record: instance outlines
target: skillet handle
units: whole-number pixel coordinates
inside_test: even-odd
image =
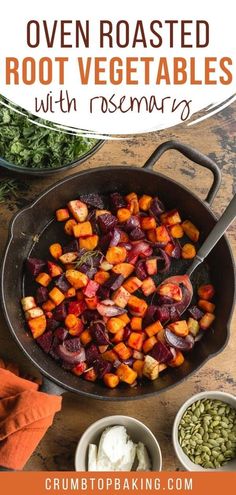
[[[47,378],[45,377],[43,377],[43,381],[41,386],[40,387],[40,392],[42,392],[46,393],[50,395],[62,395],[65,391],[65,389],[64,389]]]
[[[164,153],[169,150],[173,149],[178,151],[192,161],[210,170],[213,174],[213,182],[205,200],[210,206],[220,186],[221,180],[221,174],[220,170],[214,161],[207,156],[203,154],[199,151],[185,144],[181,143],[177,141],[171,140],[172,141],[167,141],[158,146],[143,166],[143,168],[152,169],[154,165],[162,155]]]

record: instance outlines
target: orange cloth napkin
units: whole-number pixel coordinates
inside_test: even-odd
[[[0,466],[10,469],[18,470],[22,469],[46,432],[48,428],[52,424],[55,413],[60,411],[62,398],[54,395],[49,395],[38,391],[39,385],[15,375],[6,369],[0,369]]]

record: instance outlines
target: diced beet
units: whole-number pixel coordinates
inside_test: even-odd
[[[53,312],[53,317],[59,322],[63,322],[65,319],[67,315],[66,304],[64,303],[62,303],[56,307]]]
[[[169,318],[171,322],[174,322],[179,320],[180,318],[180,314],[178,310],[177,305],[170,305],[169,308]]]
[[[107,234],[100,236],[99,243],[99,247],[103,253],[107,253],[106,252],[110,245],[110,243],[112,239],[113,236],[112,231],[112,230],[107,233]]]
[[[116,225],[118,220],[117,219],[115,216],[110,213],[105,213],[101,215],[99,215],[98,219],[98,223],[100,228],[103,233],[106,233],[112,230],[113,230]]]
[[[45,267],[46,265],[46,263],[41,259],[31,257],[27,259],[26,263],[28,271],[30,272],[32,276],[36,277]]]
[[[94,344],[90,344],[85,350],[86,356],[86,360],[89,366],[93,364],[94,361],[100,357],[100,354],[98,349],[96,345]]]
[[[140,221],[138,217],[133,215],[123,224],[122,225],[123,229],[128,233],[137,228],[140,228]]]
[[[88,324],[99,319],[100,317],[99,313],[95,310],[92,310],[88,309],[84,311],[81,316],[82,321],[84,324]]]
[[[158,319],[159,319],[157,315],[157,310],[158,310],[157,306],[153,305],[149,305],[145,314],[143,321],[143,328],[145,328],[156,321]]]
[[[162,306],[163,305],[169,305],[174,304],[174,300],[169,297],[165,296],[158,296],[158,297],[157,301],[158,305]]]
[[[110,289],[103,284],[104,285],[100,285],[97,293],[98,297],[102,300],[109,299],[110,295]]]
[[[188,336],[184,338],[176,335],[169,328],[165,328],[165,337],[168,344],[176,349],[183,351],[187,351],[191,350],[194,344],[194,339],[191,335],[191,339],[187,339]]]
[[[147,277],[147,273],[146,268],[145,261],[139,261],[136,265],[135,270],[136,276],[142,281],[146,279]]]
[[[67,292],[70,288],[71,286],[67,279],[66,278],[65,274],[63,274],[56,278],[54,282],[55,286],[63,292]]]
[[[53,318],[49,318],[48,320],[47,318],[47,327],[46,325],[47,330],[54,331],[60,324],[60,322]]]
[[[112,236],[110,242],[109,247],[117,246],[119,243],[121,236],[121,231],[119,229],[115,228],[114,229],[112,232]]]
[[[188,310],[189,315],[196,320],[200,320],[203,316],[204,313],[196,306],[191,306],[193,307],[189,307]]]
[[[36,340],[39,345],[43,350],[44,352],[48,354],[49,353],[52,346],[53,339],[53,335],[52,331],[46,331],[39,337]]]
[[[90,325],[90,332],[92,336],[94,341],[99,345],[105,345],[110,343],[107,331],[106,330],[105,324],[102,323],[104,322],[98,321],[100,322],[95,322]]]
[[[116,273],[112,274],[111,275],[108,280],[107,279],[103,285],[104,286],[110,290],[115,290],[119,288],[122,284],[124,281],[124,276],[120,274],[114,274]]]
[[[137,227],[131,231],[129,235],[130,239],[130,240],[134,241],[136,240],[140,240],[144,238],[145,237],[145,233],[144,232],[141,228]]]
[[[172,354],[168,347],[165,344],[160,341],[158,341],[154,346],[152,350],[149,353],[150,355],[160,363],[164,363],[170,361],[172,358]]]
[[[40,305],[47,301],[48,299],[48,289],[45,287],[38,287],[36,291],[36,294],[35,298],[38,305]]]
[[[163,249],[159,248],[159,254],[157,258],[158,260],[158,269],[159,273],[164,273],[170,270],[171,261],[169,255]],[[159,263],[161,262],[162,263],[162,267],[159,267]]]
[[[69,335],[68,331],[64,328],[63,327],[59,327],[55,330],[54,335],[58,340],[59,341],[63,342],[67,337]]]
[[[99,287],[99,284],[96,282],[90,279],[87,285],[83,290],[84,295],[89,298],[91,298],[95,296]]]
[[[98,226],[96,215],[96,210],[94,209],[90,211],[88,215],[87,220],[91,222],[93,233],[99,235],[99,231]]]
[[[131,329],[130,328],[126,326],[124,329],[123,340],[126,341],[129,337],[131,333]]]
[[[169,320],[170,316],[170,312],[169,307],[168,305],[164,305],[162,306],[158,306],[156,310],[156,316],[158,320],[162,323],[164,323]]]
[[[66,347],[64,343],[68,341],[63,341],[65,342],[57,346],[56,351],[59,357],[65,362],[69,364],[74,364],[74,365],[80,362],[85,361],[85,352],[84,348],[80,348],[80,350],[75,352],[70,352]]]
[[[157,219],[165,210],[165,208],[163,204],[158,198],[159,197],[154,197],[151,203],[150,210],[149,210],[152,215]]]
[[[61,341],[55,336],[55,333],[54,336],[52,346],[49,353],[51,356],[51,357],[57,361],[60,359],[60,358],[57,351],[58,345],[59,345]]]
[[[127,205],[124,198],[123,197],[119,192],[115,192],[110,194],[110,199],[112,208],[115,212],[119,209],[121,208],[125,208]]]
[[[83,301],[73,301],[69,302],[68,307],[68,312],[69,314],[73,314],[78,317],[79,316],[84,312],[87,306],[86,305],[85,301],[81,300]]]
[[[88,194],[84,194],[80,196],[80,200],[88,205],[94,207],[92,208],[104,209],[105,207],[103,199],[99,194],[95,193],[92,193]]]
[[[63,369],[68,370],[66,371],[71,371],[74,367],[75,366],[73,362],[72,364],[65,361],[62,361],[61,365]]]
[[[79,338],[77,337],[73,337],[75,338],[72,338],[65,340],[64,344],[67,350],[71,352],[76,352],[80,350],[81,348],[81,343]]]
[[[67,244],[63,247],[63,253],[66,254],[64,253],[75,252],[79,252],[79,245],[77,239],[74,239],[74,240]]]
[[[105,374],[110,372],[112,368],[112,364],[107,361],[106,361],[101,357],[100,357],[93,362],[93,366],[97,374],[99,379],[102,379]]]

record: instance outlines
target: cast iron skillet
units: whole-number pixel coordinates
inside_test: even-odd
[[[207,336],[202,339],[186,357],[185,363],[179,368],[169,369],[161,375],[159,379],[153,382],[148,381],[137,388],[122,387],[114,390],[107,389],[103,384],[87,382],[62,369],[56,362],[44,353],[34,341],[27,330],[19,302],[23,294],[29,295],[32,293],[30,280],[24,274],[24,262],[31,252],[33,256],[44,257],[51,242],[58,242],[61,225],[54,220],[55,210],[81,194],[91,192],[107,193],[117,190],[123,193],[133,191],[159,196],[169,209],[178,207],[183,218],[190,218],[200,229],[203,241],[214,225],[216,220],[209,207],[220,185],[220,172],[214,162],[206,156],[186,145],[171,140],[160,145],[150,157],[142,168],[119,166],[104,167],[80,172],[58,182],[40,195],[34,203],[17,213],[11,223],[10,234],[4,257],[1,278],[1,291],[4,313],[11,332],[26,355],[45,377],[44,390],[53,393],[61,393],[66,389],[89,397],[106,400],[128,400],[155,395],[180,382],[189,375],[197,370],[212,356],[223,350],[227,342],[229,334],[229,324],[234,301],[235,281],[234,262],[226,237],[222,238],[208,257],[207,262],[201,265],[195,275],[195,284],[208,279],[208,270],[217,292],[215,328],[208,331]],[[201,201],[191,192],[171,179],[152,171],[153,166],[166,150],[176,149],[190,159],[213,172],[214,180],[205,201]],[[176,270],[181,273],[186,272],[186,267],[181,261]]]

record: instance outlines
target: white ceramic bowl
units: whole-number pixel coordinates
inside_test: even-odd
[[[172,435],[172,439],[175,452],[179,460],[185,469],[189,471],[207,471],[211,472],[216,471],[236,471],[236,458],[225,465],[219,468],[213,469],[205,469],[198,465],[193,463],[184,452],[181,447],[178,440],[178,429],[180,421],[184,413],[189,406],[198,400],[207,398],[220,400],[227,403],[232,407],[236,408],[236,397],[233,395],[228,393],[217,391],[205,391],[197,394],[193,396],[184,403],[179,410],[175,418],[173,426]]]
[[[111,426],[120,425],[125,427],[129,435],[134,442],[143,442],[147,449],[152,462],[152,471],[161,471],[162,465],[162,457],[159,444],[155,437],[148,427],[143,424],[143,423],[132,417],[119,415],[113,415],[101,419],[92,424],[83,434],[78,444],[75,455],[75,471],[87,471],[88,451],[88,446],[90,443],[94,443],[98,445],[101,435],[105,428]]]

